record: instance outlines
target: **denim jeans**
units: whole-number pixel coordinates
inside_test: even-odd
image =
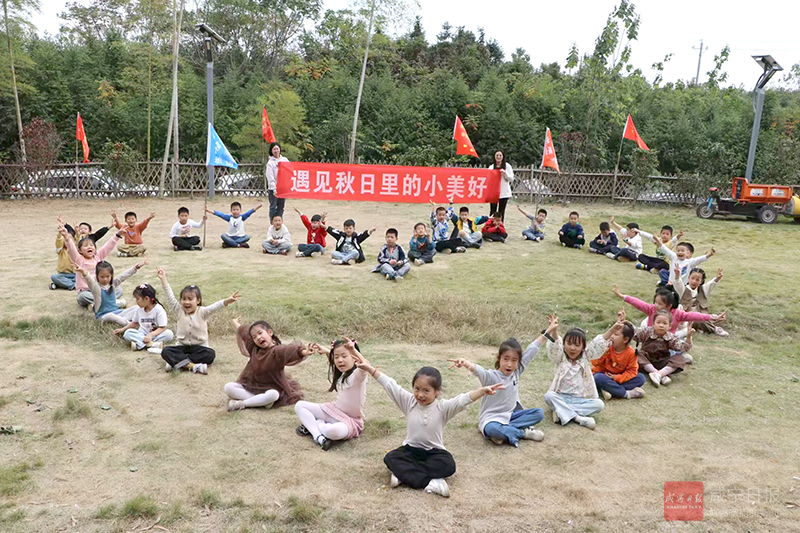
[[[621,248],[615,255],[614,259],[618,259],[620,257],[625,257],[633,261],[637,261],[638,255],[633,249],[627,247],[625,248]]]
[[[74,290],[75,286],[75,282],[76,276],[74,273],[58,273],[51,275],[51,282],[59,288],[69,290]]]
[[[312,253],[317,252],[324,254],[325,250],[321,245],[316,243],[308,244],[300,243],[302,244],[298,244],[298,251],[302,252],[306,257],[310,257]]]
[[[543,410],[539,408],[532,409],[518,410],[513,412],[510,419],[509,424],[502,424],[499,422],[490,422],[483,428],[484,435],[488,438],[495,439],[506,440],[513,445],[517,445],[519,439],[523,437],[525,428],[533,426],[541,421],[544,415]]]
[[[476,231],[471,234],[464,236],[459,236],[466,244],[467,247],[474,247],[478,248],[481,246],[483,238],[481,232]]]
[[[237,247],[242,244],[247,242],[251,239],[249,235],[235,236],[231,236],[226,234],[222,234],[221,237],[224,243],[231,247]]]
[[[407,275],[411,268],[410,264],[407,262],[398,268],[387,263],[381,264],[380,273],[385,276],[385,275],[389,275],[391,279],[393,279],[398,276],[403,276]]]
[[[331,254],[332,259],[336,259],[347,262],[345,261],[356,260],[359,256],[358,250],[352,250],[344,253],[337,251],[333,251]]]
[[[282,251],[288,252],[292,246],[290,242],[286,242],[278,245],[274,245],[267,240],[263,240],[262,245],[263,249],[269,254],[278,254]]]
[[[645,383],[645,379],[644,375],[640,373],[626,382],[618,383],[613,379],[605,374],[601,373],[595,373],[594,378],[597,388],[609,392],[614,398],[623,398],[626,396],[626,392],[633,389],[633,388],[640,387]]]
[[[529,240],[533,240],[537,238],[540,239],[544,239],[545,235],[542,231],[536,231],[529,228],[522,231],[522,235],[526,237]]]
[[[589,416],[598,413],[604,409],[604,403],[601,399],[586,398],[567,394],[563,394],[552,391],[548,391],[544,397],[546,403],[552,410],[556,412],[562,425],[565,425],[577,416]]]
[[[143,340],[146,335],[137,329],[129,329],[124,332],[123,337],[126,341],[135,342],[138,350],[143,350],[146,346]],[[166,330],[152,338],[151,342],[162,342],[166,343],[171,341],[174,337],[173,332],[167,328]]]

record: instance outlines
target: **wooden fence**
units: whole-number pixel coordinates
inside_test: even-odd
[[[112,169],[101,163],[77,164],[59,164],[43,167],[16,165],[0,165],[0,199],[44,198],[143,197],[172,196],[205,196],[207,192],[207,168],[204,163],[194,162],[168,163],[165,173],[160,162],[140,162]],[[569,202],[619,201],[674,204],[693,204],[707,197],[707,181],[698,178],[656,177],[638,180],[627,174],[588,172],[558,173],[531,167],[516,169],[513,189],[515,197],[532,203]],[[258,163],[242,163],[237,170],[221,167],[215,169],[215,193],[224,196],[265,196],[267,187],[264,164]]]

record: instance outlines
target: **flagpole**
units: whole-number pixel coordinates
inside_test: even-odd
[[[623,135],[621,139],[620,146],[618,153],[618,157],[615,166],[611,196],[612,204],[615,198],[617,188],[619,163],[621,158],[621,154],[625,137],[625,128],[623,131]],[[627,122],[626,125],[627,128]]]
[[[207,205],[208,197],[206,194],[206,198],[204,202],[204,208],[203,217],[206,218],[206,219],[203,224],[203,248],[205,248],[206,244],[206,239],[207,221],[207,214],[206,209],[207,211]]]

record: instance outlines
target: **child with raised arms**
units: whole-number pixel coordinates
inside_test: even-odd
[[[520,206],[517,206],[519,211],[527,218],[530,220],[530,227],[522,231],[523,240],[531,240],[535,242],[539,242],[545,238],[544,230],[546,225],[547,211],[542,208],[539,209],[535,217],[521,208]]]
[[[655,257],[646,255],[641,252],[638,256],[638,262],[635,266],[637,269],[646,270],[652,273],[659,274],[661,270],[665,270],[669,271],[670,265],[665,254],[659,245],[656,245],[656,253]],[[661,229],[659,236],[664,246],[671,250],[682,237],[684,233],[682,229],[677,235],[673,236],[673,228],[668,225],[664,225]],[[652,240],[654,236],[643,230],[638,231],[643,239]]]
[[[657,247],[659,247],[668,258],[671,264],[671,268],[668,281],[674,285],[676,281],[676,277],[680,276],[684,286],[688,281],[690,271],[696,267],[700,263],[707,260],[716,253],[713,245],[706,254],[698,257],[693,257],[694,252],[694,248],[692,244],[687,242],[679,242],[675,247],[674,251],[665,246],[655,235],[652,240]]]
[[[336,241],[336,249],[331,254],[331,264],[338,265],[350,265],[352,260],[358,263],[364,262],[365,258],[361,244],[365,240],[377,229],[374,227],[359,234],[355,233],[355,223],[352,219],[344,220],[342,231],[336,229],[329,225],[326,230]]]
[[[310,219],[296,207],[294,209],[300,216],[302,222],[307,231],[307,243],[302,243],[298,244],[298,250],[295,257],[312,257],[316,254],[324,254],[326,246],[326,235],[327,235],[325,221],[327,214],[325,211],[320,215],[315,213]]]
[[[623,262],[637,261],[638,255],[642,253],[643,249],[642,242],[642,237],[639,233],[639,227],[637,223],[633,222],[629,222],[624,228],[615,221],[615,217],[611,216],[609,222],[619,230],[624,242],[626,243],[626,247],[618,248],[616,252],[607,252],[606,257]]]
[[[300,400],[295,405],[295,411],[302,424],[295,429],[299,436],[309,436],[325,451],[329,450],[332,442],[351,439],[359,437],[364,427],[364,420],[363,410],[366,398],[367,373],[356,366],[356,362],[369,363],[361,354],[356,343],[347,337],[334,341],[330,348],[318,347],[317,352],[327,355],[328,365],[328,375],[331,385],[327,392],[337,392],[336,402],[318,404]]]
[[[686,364],[686,353],[692,346],[692,337],[695,330],[691,328],[685,341],[680,339],[670,331],[673,315],[665,310],[659,310],[655,314],[652,326],[645,327],[636,332],[634,338],[638,344],[637,354],[640,372],[647,373],[655,387],[665,386],[671,383],[670,375],[681,372]]]
[[[716,277],[706,282],[706,274],[704,270],[699,268],[694,268],[689,272],[688,284],[684,284],[681,277],[677,271],[675,274],[675,282],[673,286],[678,296],[681,306],[688,311],[703,313],[710,314],[708,298],[716,286],[721,280],[723,276],[723,269],[719,269]],[[696,322],[692,325],[697,331],[722,336],[728,336],[728,332],[719,326],[708,322]]]
[[[133,309],[123,316],[120,306],[126,306],[125,300],[118,300],[116,292],[120,284],[149,263],[146,259],[115,277],[113,266],[106,261],[102,261],[96,265],[94,276],[83,267],[75,266],[76,271],[80,272],[88,284],[93,296],[93,308],[96,319],[105,322],[112,322],[120,326],[126,326],[129,322],[128,315],[133,316]]]
[[[634,326],[626,318],[624,310],[619,310],[617,320],[604,334],[596,336],[587,348],[591,363],[595,383],[606,401],[615,398],[637,399],[644,397],[644,391],[641,387],[645,381],[644,377],[639,373],[636,351],[629,345],[634,335]]]
[[[163,268],[158,267],[157,275],[161,282],[168,305],[173,314],[177,316],[176,334],[177,344],[173,346],[164,347],[160,353],[166,364],[166,372],[184,370],[200,374],[207,374],[209,366],[215,359],[215,351],[209,347],[208,320],[213,313],[236,302],[239,297],[239,291],[235,291],[231,296],[204,307],[200,289],[195,285],[189,285],[183,288],[180,293],[180,302],[176,299]]]
[[[75,241],[64,225],[60,223],[59,231],[64,240],[69,258],[77,268],[93,271],[98,263],[104,260],[107,255],[113,251],[115,245],[124,233],[119,231],[98,250],[94,241],[88,237],[82,238],[76,245]],[[95,302],[86,280],[80,272],[76,272],[75,285],[77,303],[82,307],[88,307]],[[121,287],[116,287],[116,297],[121,299],[122,295]]]
[[[168,329],[168,319],[166,311],[156,298],[156,290],[149,284],[140,284],[133,292],[137,306],[129,317],[129,322],[125,327],[114,330],[115,334],[122,335],[125,340],[131,343],[131,350],[138,351],[147,348],[150,353],[160,354],[165,344],[174,338],[173,332]]]
[[[125,226],[118,219],[115,211],[112,211],[112,217],[116,228],[124,231],[124,242],[119,244],[117,248],[119,257],[132,257],[144,255],[146,249],[143,243],[142,233],[147,227],[150,221],[155,217],[155,213],[151,213],[149,217],[145,219],[140,223],[137,223],[137,216],[135,212],[127,212],[125,215]]]
[[[519,438],[542,442],[544,434],[533,427],[543,419],[543,412],[541,408],[523,409],[520,404],[519,391],[519,382],[523,373],[537,355],[545,340],[544,333],[526,347],[524,354],[518,341],[510,337],[500,345],[493,370],[485,369],[479,365],[462,358],[447,360],[452,363],[451,368],[466,368],[477,377],[483,387],[501,383],[504,387],[494,395],[482,397],[479,418],[479,430],[483,436],[499,446],[506,442],[519,448]],[[550,334],[555,331],[552,324],[545,332]]]
[[[421,266],[427,263],[432,263],[437,251],[433,243],[427,234],[427,229],[424,223],[420,222],[414,225],[414,232],[409,244],[409,258],[413,260],[416,266]]]
[[[586,334],[581,328],[571,328],[565,335],[563,340],[557,333],[558,318],[553,314],[549,319],[552,324],[544,334],[548,339],[548,357],[556,366],[554,378],[544,399],[553,412],[553,422],[565,425],[572,421],[591,430],[596,428],[596,420],[591,416],[604,410],[604,403],[599,398],[592,372],[590,360],[586,353]],[[557,336],[554,340],[548,330],[554,330]]]
[[[430,202],[434,209],[430,215],[432,234],[432,239],[436,252],[442,252],[447,249],[452,253],[462,253],[466,252],[467,243],[457,235],[453,237],[450,236],[449,222],[457,223],[459,219],[453,212],[452,203],[452,199],[450,199],[450,206],[446,208],[442,206],[436,206],[432,199]]]
[[[222,248],[249,248],[249,244],[250,236],[246,234],[244,222],[257,211],[263,207],[263,202],[259,202],[255,207],[242,214],[242,207],[240,202],[235,201],[230,204],[230,214],[226,214],[216,210],[205,209],[206,212],[214,215],[228,222],[228,230],[220,236],[223,242]]]
[[[298,364],[318,349],[318,345],[312,343],[307,346],[296,342],[284,346],[266,321],[258,321],[248,326],[240,324],[238,318],[233,320],[233,324],[237,331],[237,343],[241,354],[250,359],[236,381],[224,385],[224,393],[229,397],[228,411],[236,411],[256,407],[280,407],[297,403],[304,396],[298,383],[285,372],[285,367]]]
[[[445,449],[443,441],[443,430],[448,421],[471,403],[487,395],[492,395],[503,389],[503,383],[483,387],[448,400],[440,400],[442,381],[441,373],[434,367],[422,367],[412,378],[413,393],[404,389],[393,379],[379,371],[367,361],[360,361],[357,366],[377,379],[392,400],[403,413],[407,421],[407,434],[402,446],[388,453],[383,460],[391,473],[390,484],[392,489],[402,483],[412,488],[449,497],[449,487],[444,479],[454,474],[456,470],[455,462],[451,454]]]

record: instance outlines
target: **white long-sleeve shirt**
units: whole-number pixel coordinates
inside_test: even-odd
[[[367,372],[360,369],[356,368],[348,378],[346,382],[339,382],[337,386],[337,398],[335,402],[336,407],[349,416],[355,418],[363,418],[363,407],[366,401],[367,383]]]
[[[669,259],[671,265],[669,281],[675,284],[675,268],[680,267],[681,279],[684,285],[688,285],[688,280],[690,272],[694,268],[700,263],[705,261],[708,259],[706,255],[702,255],[698,257],[687,258],[680,260],[675,252],[669,249],[661,243],[661,249]]]
[[[405,415],[407,422],[407,436],[402,444],[427,450],[436,449],[446,449],[443,443],[443,430],[448,421],[454,416],[466,408],[471,402],[469,394],[465,393],[448,400],[437,399],[430,404],[424,406],[419,404],[413,394],[400,387],[395,380],[384,374],[376,380],[384,388],[391,399]]]
[[[278,245],[286,243],[291,243],[290,233],[286,226],[284,225],[281,226],[280,230],[275,229],[274,225],[270,225],[270,226],[267,232],[266,240],[270,240],[274,239],[278,241],[277,244]]]
[[[622,228],[620,231],[623,239],[626,243],[628,248],[629,248],[636,252],[637,255],[642,253],[643,249],[642,238],[640,232],[632,236],[628,236],[631,234],[627,228]]]
[[[678,241],[678,236],[673,236],[667,243],[663,243],[666,248],[673,250]],[[643,240],[645,239],[651,243],[654,235],[640,229],[639,234],[642,236]],[[656,256],[665,260],[669,262],[660,246],[656,246]]]
[[[290,161],[285,157],[281,156],[277,158],[271,155],[266,165],[266,172],[268,184],[268,189],[272,191],[276,190],[277,177],[278,171],[278,164],[281,162],[286,162]]]
[[[182,237],[184,238],[189,236],[192,228],[199,228],[204,225],[195,221],[191,219],[189,219],[186,224],[181,224],[180,221],[176,222],[173,226],[170,231],[170,238],[177,237]]]

